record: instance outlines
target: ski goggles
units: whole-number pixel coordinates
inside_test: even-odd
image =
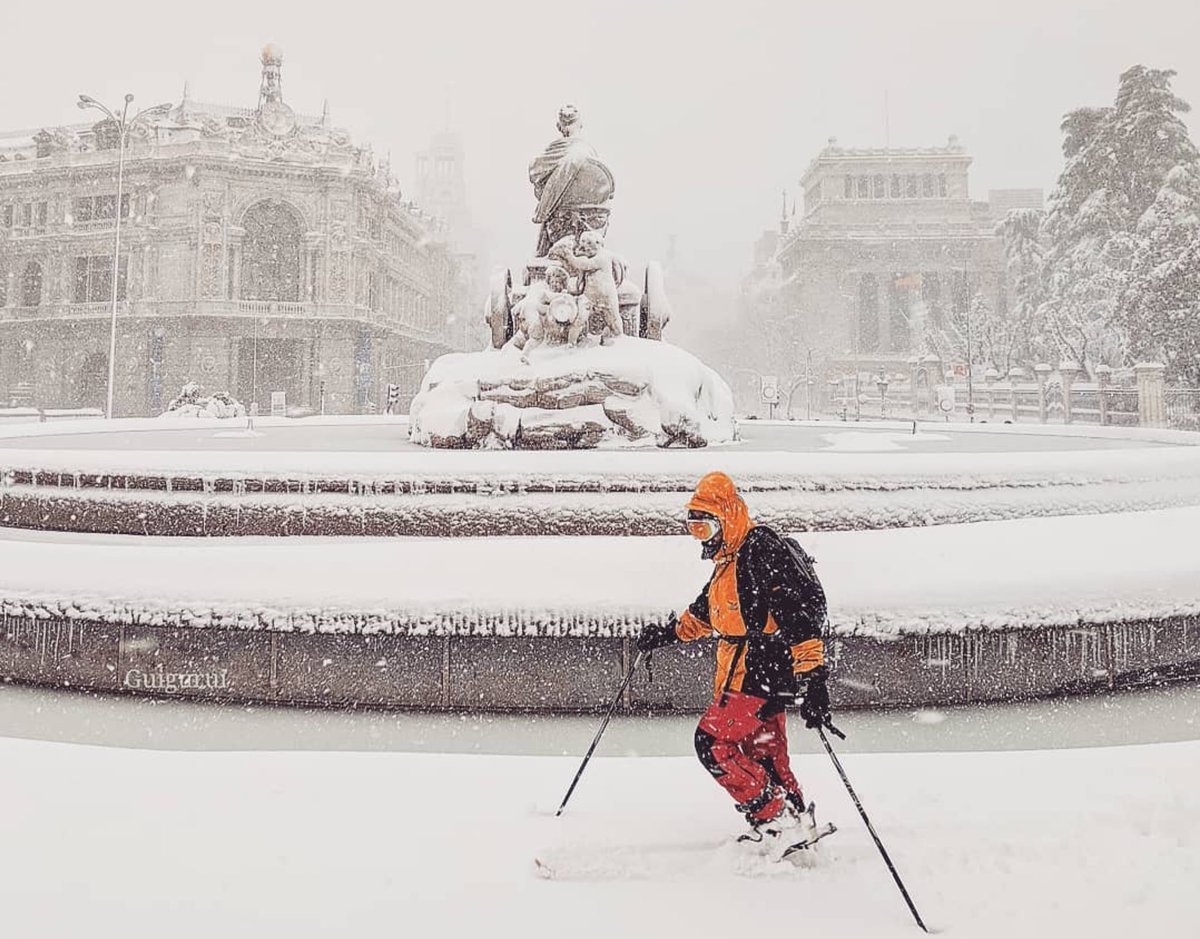
[[[686,523],[689,533],[698,540],[706,543],[720,533],[720,523],[714,518],[688,518]]]

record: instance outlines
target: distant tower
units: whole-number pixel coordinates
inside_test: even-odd
[[[463,246],[470,241],[471,220],[466,201],[463,148],[458,134],[444,130],[435,135],[429,148],[416,155],[415,192],[417,201],[423,209],[444,219],[447,224],[451,241]]]
[[[283,56],[281,48],[273,43],[268,43],[261,52],[262,76],[259,104],[260,108],[269,101],[274,102],[282,101],[281,76],[281,71]]]
[[[781,213],[779,223],[780,236],[786,235],[789,230],[789,221],[787,209],[787,192],[785,188],[782,193]]]
[[[282,99],[281,72],[283,57],[282,50],[276,44],[268,43],[261,52],[262,74],[259,103],[257,111],[257,121],[260,128],[272,136],[283,138],[293,133],[296,127],[296,117],[293,111]]]

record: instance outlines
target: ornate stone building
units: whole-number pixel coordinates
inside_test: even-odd
[[[393,380],[412,396],[426,361],[450,349],[448,324],[461,291],[457,265],[444,244],[442,225],[404,200],[388,167],[330,123],[327,106],[322,117],[299,115],[283,100],[280,50],[268,45],[262,55],[262,81],[257,107],[237,108],[198,103],[188,94],[167,115],[132,125],[125,154],[123,195],[117,205],[118,138],[112,121],[0,136],[0,401],[49,407],[103,406],[106,397],[115,221],[121,215],[114,413],[124,415],[158,414],[188,380],[269,409],[272,391],[285,391],[288,405],[348,414],[382,407],[384,385]]]
[[[991,192],[988,202],[971,200],[968,190],[969,155],[953,136],[946,146],[911,149],[846,149],[832,141],[812,161],[802,177],[803,212],[772,239],[770,258],[761,258],[753,281],[759,288],[775,279],[780,285],[779,301],[805,350],[816,350],[828,370],[907,373],[909,357],[923,355],[927,327],[938,327],[950,313],[961,313],[977,294],[997,312],[1006,309],[1003,244],[994,231],[999,220],[1012,208],[1041,207],[1041,190],[1003,190]],[[772,263],[778,266],[774,274],[763,267]]]

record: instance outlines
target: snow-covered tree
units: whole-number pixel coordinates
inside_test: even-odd
[[[1062,124],[1065,165],[1050,199],[1042,236],[1047,246],[1044,277],[1045,298],[1038,312],[1060,357],[1077,361],[1089,369],[1110,359],[1117,309],[1116,298],[1121,286],[1121,238],[1127,226],[1125,208],[1117,186],[1114,143],[1112,137],[1112,109],[1083,108],[1067,114]]]
[[[926,347],[940,356],[944,362],[957,361],[969,363],[975,366],[993,366],[1005,375],[1013,365],[1024,364],[1019,354],[1023,338],[1019,325],[1009,311],[998,310],[980,290],[974,290],[963,305],[954,304],[939,325],[927,324],[925,339]]]
[[[1010,211],[997,227],[996,232],[1003,242],[1005,255],[1005,272],[1009,304],[1008,317],[1012,322],[1013,342],[1010,361],[1006,364],[999,362],[995,363],[1004,375],[1014,365],[1029,367],[1048,359],[1053,343],[1048,340],[1041,310],[1046,298],[1046,251],[1042,239],[1043,211],[1036,209],[1018,209]]]
[[[1190,105],[1171,92],[1171,81],[1177,73],[1173,70],[1148,69],[1137,64],[1122,74],[1115,104],[1109,117],[1111,144],[1115,158],[1113,166],[1116,186],[1127,209],[1130,227],[1135,226],[1145,211],[1155,202],[1158,192],[1170,172],[1177,167],[1194,164],[1200,156],[1188,135],[1187,127],[1178,115],[1190,112]]]
[[[1123,312],[1131,341],[1131,350],[1138,359],[1161,359],[1168,367],[1170,376],[1200,387],[1200,161],[1172,168],[1151,205],[1143,214],[1137,226],[1137,243],[1128,284],[1123,300]]]
[[[1046,254],[1045,298],[1040,312],[1063,357],[1075,359],[1091,372],[1100,363],[1119,365],[1127,359],[1132,333],[1141,327],[1123,308],[1139,243],[1139,222],[1173,168],[1196,162],[1196,151],[1178,114],[1187,112],[1189,106],[1171,92],[1170,83],[1176,72],[1137,65],[1122,73],[1114,106],[1106,108],[1084,108],[1067,113],[1062,125],[1065,165],[1049,201],[1049,209],[1043,225]]]

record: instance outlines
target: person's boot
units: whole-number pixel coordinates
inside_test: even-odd
[[[769,787],[757,800],[737,806],[743,813],[750,827],[749,831],[739,836],[738,842],[767,843],[780,837],[784,830],[795,827],[799,821],[799,817],[788,802],[785,791],[778,787]]]
[[[811,803],[802,811],[796,809],[796,802],[801,800],[784,795],[779,811],[771,818],[748,819],[752,829],[740,837],[739,841],[759,844],[761,852],[775,860],[781,860],[784,856],[793,852],[799,847],[813,843],[821,837],[821,831],[815,820],[815,805]]]

